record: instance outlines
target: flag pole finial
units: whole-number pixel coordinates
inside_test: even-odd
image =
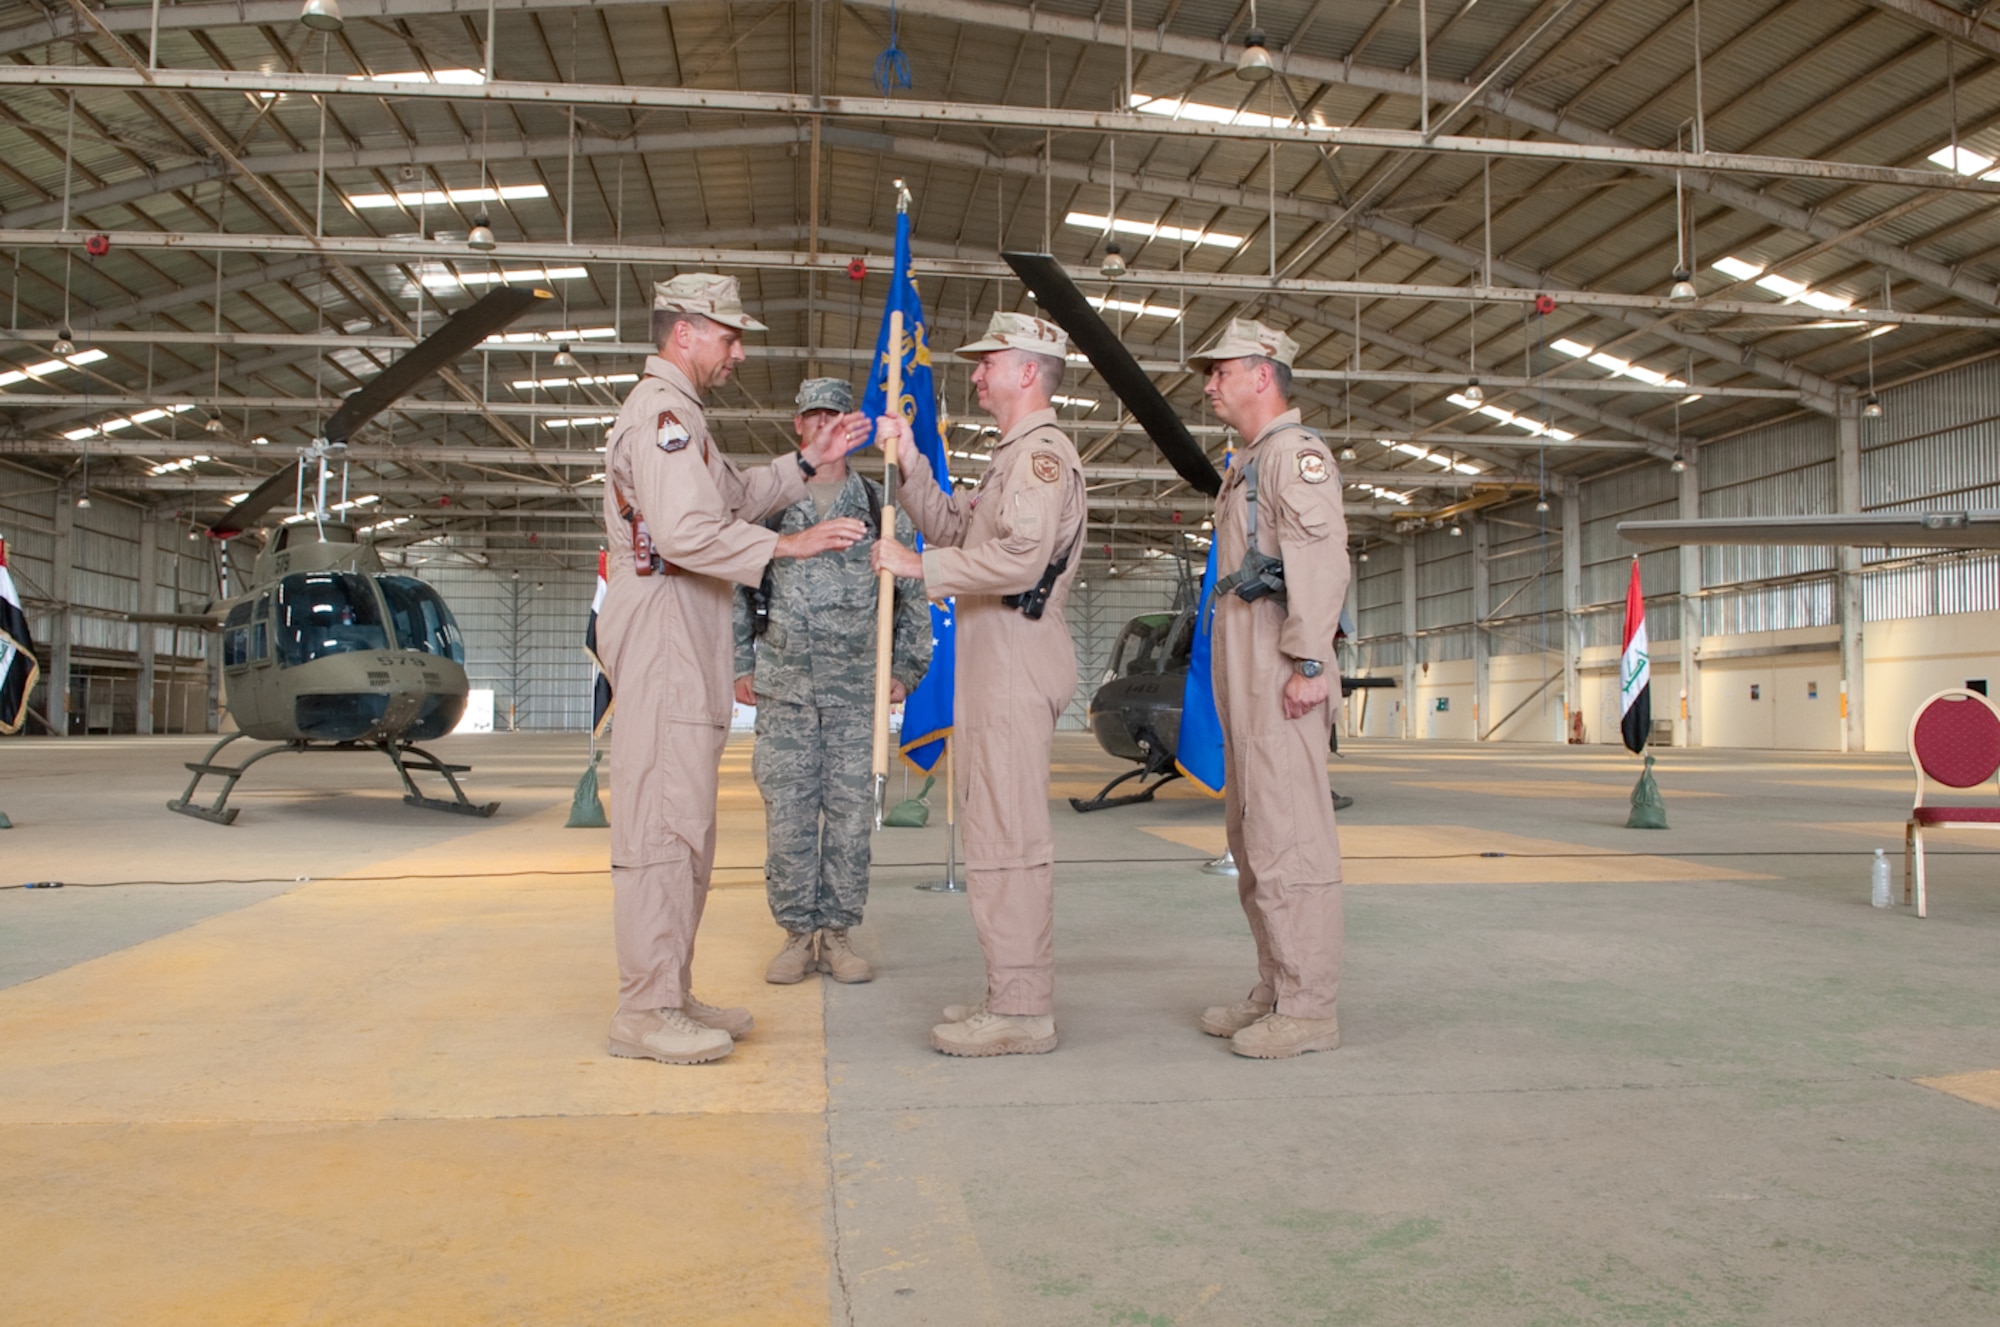
[[[896,192],[896,209],[899,215],[906,214],[909,210],[912,199],[911,191],[906,187],[905,180],[899,177],[893,180],[893,186]]]

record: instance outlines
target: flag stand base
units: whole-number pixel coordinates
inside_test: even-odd
[[[941,881],[918,883],[914,888],[921,892],[961,895],[966,894],[966,887],[958,878],[955,846],[955,823],[947,822],[947,857],[945,878]]]

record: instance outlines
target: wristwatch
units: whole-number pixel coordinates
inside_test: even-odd
[[[1324,667],[1321,661],[1310,659],[1300,659],[1295,661],[1293,667],[1295,672],[1299,675],[1310,679],[1320,677],[1324,671]]]
[[[817,473],[817,467],[806,459],[801,451],[795,454],[800,470],[805,478],[812,479]]]

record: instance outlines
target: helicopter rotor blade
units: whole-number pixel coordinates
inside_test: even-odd
[[[293,461],[260,483],[220,518],[207,528],[211,538],[227,540],[254,526],[261,515],[295,492],[301,459]]]
[[[554,300],[550,292],[528,287],[500,286],[457,314],[344,401],[326,423],[323,436],[332,444],[342,444],[364,425],[422,381],[543,300]]]
[[[326,423],[322,441],[341,446],[358,429],[428,377],[543,300],[553,300],[552,293],[530,287],[500,286],[452,318],[345,400]],[[254,526],[260,517],[289,494],[296,492],[303,458],[264,480],[209,528],[212,538],[229,539]]]
[[[1001,255],[1033,294],[1041,311],[1062,327],[1177,472],[1196,490],[1211,496],[1219,492],[1222,478],[1168,401],[1058,263],[1051,255],[1007,252]]]

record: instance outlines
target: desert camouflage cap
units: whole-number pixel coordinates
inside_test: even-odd
[[[816,410],[828,410],[844,414],[854,410],[854,399],[851,385],[846,379],[831,377],[809,378],[803,382],[796,397],[797,412],[801,414]]]
[[[686,273],[655,285],[654,309],[702,315],[724,325],[747,331],[767,331],[767,327],[747,314],[742,305],[738,280],[733,277],[707,273]]]
[[[1188,366],[1205,374],[1212,363],[1249,356],[1263,356],[1292,369],[1299,348],[1298,343],[1285,333],[1252,319],[1232,319],[1206,347],[1190,355]]]
[[[1067,333],[1054,323],[1023,313],[999,311],[993,314],[982,338],[953,352],[958,357],[973,358],[990,351],[1012,349],[1061,358],[1067,356],[1069,343]]]

